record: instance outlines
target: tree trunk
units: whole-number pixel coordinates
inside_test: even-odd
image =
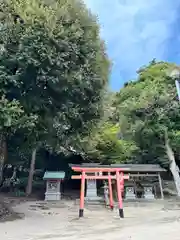
[[[28,183],[26,189],[26,196],[27,196],[31,195],[32,191],[32,185],[34,173],[35,168],[35,164],[36,158],[37,148],[36,148],[34,149],[33,149],[31,158],[30,171],[29,169]]]
[[[6,157],[6,143],[5,139],[1,134],[0,139],[0,185],[2,184],[3,178],[3,169]]]
[[[174,153],[169,143],[169,141],[170,140],[166,139],[165,146],[166,146],[166,150],[170,163],[170,170],[173,176],[177,192],[178,196],[180,196],[180,182],[179,169],[177,165],[176,164],[175,160]]]

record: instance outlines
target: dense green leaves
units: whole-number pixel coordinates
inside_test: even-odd
[[[79,142],[91,132],[91,130],[100,120],[104,114],[104,94],[106,90],[108,82],[110,64],[106,54],[104,44],[99,35],[99,28],[94,17],[86,8],[82,1],[72,0],[2,0],[0,7],[0,94],[0,114],[0,179],[2,176],[2,169],[5,157],[4,156],[6,142],[13,142],[14,138],[20,138],[19,142],[22,146],[14,146],[14,150],[20,154],[28,156],[32,153],[30,177],[28,183],[28,193],[30,193],[36,156],[37,151],[41,148],[45,148],[52,152],[60,152],[64,151],[68,152],[76,147]]]
[[[43,128],[53,140],[59,138],[62,145],[64,141],[64,136],[74,136],[89,132],[92,126],[98,122],[103,113],[103,94],[108,82],[109,64],[104,48],[104,44],[99,37],[99,29],[94,17],[92,16],[81,2],[73,0],[65,1],[32,1],[18,0],[20,1],[9,0],[3,9],[4,15],[3,31],[0,32],[0,37],[2,49],[0,57],[1,64],[0,69],[0,75],[1,83],[0,90],[5,91],[6,98],[11,101],[13,99],[18,100],[28,114],[32,113],[38,116],[38,130]]]
[[[84,141],[80,144],[85,148],[82,148],[82,152],[84,153],[84,157],[91,161],[100,162],[106,164],[124,162],[129,162],[133,160],[133,154],[136,152],[137,148],[133,142],[134,141],[128,141],[121,139],[119,139],[119,126],[114,124],[110,122],[105,122],[98,128],[94,129],[94,130],[91,134],[91,135],[84,139],[83,138]]]
[[[4,94],[0,100],[0,132],[4,137],[9,136],[14,133],[20,128],[28,128],[32,129],[35,125],[37,118],[35,115],[27,115],[25,114],[23,109],[19,102],[15,100],[9,101],[4,97]]]
[[[163,62],[154,62],[139,71],[139,76],[136,82],[132,82],[122,89],[117,95],[115,106],[117,107],[117,112],[119,119],[121,132],[126,139],[134,140],[140,151],[136,158],[138,162],[148,163],[159,162],[163,164],[167,164],[165,146],[165,133],[167,132],[172,141],[175,152],[178,147],[178,137],[180,117],[180,107],[177,99],[177,95],[175,87],[174,80],[167,75],[170,69],[174,66]]]

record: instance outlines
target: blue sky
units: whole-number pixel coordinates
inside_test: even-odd
[[[95,15],[96,14],[101,27],[101,37],[105,40],[108,54],[113,64],[111,76],[110,85],[112,90],[119,90],[128,80],[136,79],[136,71],[141,66],[146,64],[154,58],[158,60],[170,61],[173,62],[180,63],[180,16],[179,12],[180,8],[180,0],[83,0]]]

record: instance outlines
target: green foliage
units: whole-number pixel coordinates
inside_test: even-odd
[[[165,165],[167,164],[167,158],[165,152],[165,134],[167,131],[173,145],[175,151],[177,151],[179,138],[178,135],[180,119],[180,108],[177,97],[174,80],[166,75],[173,66],[174,65],[162,62],[152,62],[150,65],[139,70],[139,76],[137,82],[132,82],[122,89],[117,95],[115,104],[120,122],[121,133],[125,139],[130,140],[135,142],[140,151],[139,151],[136,162],[151,163],[157,162]]]
[[[4,95],[3,95],[0,100],[0,132],[5,138],[5,136],[9,136],[14,133],[20,128],[28,128],[32,129],[35,125],[36,120],[36,116],[33,116],[31,113],[28,117],[27,113],[26,115],[22,107],[18,101],[16,100],[14,100],[10,101],[6,99]]]
[[[34,130],[24,132],[26,139],[26,147],[34,148],[38,143],[46,147],[52,151],[60,151],[70,145],[73,146],[81,138],[88,134],[103,115],[104,97],[108,81],[109,71],[110,64],[106,55],[104,45],[99,36],[99,29],[96,20],[81,1],[73,0],[59,0],[55,1],[31,0],[8,0],[3,2],[1,6],[1,20],[0,42],[1,46],[0,59],[0,93],[3,93],[7,101],[19,104],[27,116],[31,115],[38,116]]]
[[[105,122],[103,125],[96,129],[94,129],[94,131],[91,136],[86,139],[84,146],[85,146],[83,150],[89,159],[96,162],[99,161],[102,163],[106,164],[117,163],[121,162],[122,163],[131,161],[133,157],[133,153],[137,150],[137,148],[134,143],[129,141],[123,140],[118,138],[119,129],[118,125],[115,125],[109,122]]]

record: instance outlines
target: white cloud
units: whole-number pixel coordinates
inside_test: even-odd
[[[137,69],[141,66],[147,63],[154,58],[160,59],[164,59],[167,46],[167,42],[171,34],[172,25],[177,18],[177,5],[179,5],[178,1],[174,0],[102,0],[83,0],[87,5],[98,17],[101,28],[101,34],[107,44],[109,56],[112,60],[114,65],[114,70],[116,67],[116,72],[119,71],[119,76],[134,77]]]

